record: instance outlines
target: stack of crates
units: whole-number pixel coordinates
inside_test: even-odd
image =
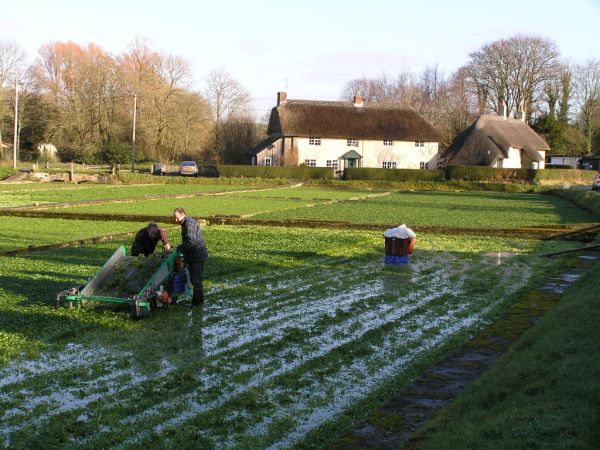
[[[415,238],[408,238],[404,239],[393,237],[385,237],[385,265],[403,265],[408,263],[409,257],[413,250],[415,243]]]

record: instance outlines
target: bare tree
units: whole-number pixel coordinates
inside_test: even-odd
[[[218,69],[210,72],[206,79],[207,83],[207,89],[206,94],[212,109],[215,123],[220,123],[226,121],[234,114],[246,108],[250,99],[249,93],[237,80],[233,79],[229,73],[222,69]]]
[[[431,102],[435,101],[441,89],[444,82],[444,75],[439,69],[437,62],[434,66],[427,66],[422,73],[420,77],[419,83],[426,101]]]
[[[595,132],[600,128],[600,60],[593,59],[584,64],[577,66],[575,70],[574,81],[574,96],[581,125],[586,138],[586,149],[587,153],[592,153],[592,143]]]
[[[448,80],[443,82],[437,95],[434,109],[436,113],[432,124],[440,133],[443,145],[449,145],[455,137],[472,123],[481,112],[479,97],[475,88],[472,80],[464,68],[460,68],[452,74]]]
[[[415,75],[408,70],[404,70],[397,75],[395,79],[386,74],[382,74],[377,78],[372,79],[366,78],[355,79],[348,82],[344,87],[342,91],[341,98],[347,100],[352,100],[355,95],[361,95],[364,100],[368,102],[394,102],[406,108],[418,109],[422,101],[423,97],[422,89]]]
[[[206,79],[207,83],[206,95],[211,106],[213,117],[214,134],[213,147],[214,152],[213,159],[220,159],[218,155],[224,151],[225,144],[222,133],[223,125],[236,116],[244,112],[247,108],[250,96],[246,89],[228,73],[223,69],[218,69],[210,72]]]
[[[2,142],[2,128],[4,113],[4,89],[10,89],[9,83],[14,82],[18,78],[19,74],[23,72],[24,68],[25,54],[23,50],[19,47],[17,43],[10,41],[0,41],[0,145]]]
[[[392,102],[405,108],[415,110],[438,130],[442,138],[442,144],[447,144],[472,121],[480,110],[480,97],[477,93],[475,85],[465,69],[461,68],[446,81],[437,64],[427,67],[419,77],[406,70],[400,73],[394,78],[384,74],[375,79],[361,78],[348,81],[342,91],[341,98],[345,100],[352,100],[353,96],[360,94],[366,101],[383,103]]]
[[[554,42],[539,37],[518,35],[507,39],[503,39],[493,42],[470,54],[470,61],[467,67],[470,75],[474,80],[481,95],[485,95],[487,103],[494,110],[498,110],[500,102],[505,102],[508,110],[515,112],[522,109],[529,115],[544,94],[544,88],[549,80],[557,76],[559,65],[558,59],[559,55],[557,48]]]
[[[120,130],[121,114],[117,106],[123,94],[122,85],[118,79],[118,66],[114,58],[99,47],[93,44],[82,47],[72,42],[63,43],[59,42],[46,44],[40,50],[40,58],[33,70],[39,92],[44,95],[55,105],[57,113],[50,124],[50,136],[57,144],[79,149],[79,158],[84,159],[93,158],[93,154],[100,142],[110,142]]]
[[[220,157],[220,163],[233,164],[239,164],[248,163],[248,152],[259,142],[259,127],[255,124],[252,116],[247,114],[239,114],[232,117],[222,125],[221,135],[223,147]]]

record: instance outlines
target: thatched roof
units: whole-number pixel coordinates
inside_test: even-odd
[[[533,161],[543,161],[544,157],[538,151],[550,151],[550,146],[524,122],[518,119],[504,118],[494,114],[483,114],[476,121],[456,137],[447,150],[448,160],[451,164],[468,165],[491,166],[498,159],[507,158],[509,147],[523,150]]]
[[[371,103],[364,102],[362,106],[356,106],[351,102],[294,100],[286,100],[274,108],[271,113],[268,129],[268,135],[298,136],[296,137],[347,138],[381,140],[385,139],[406,141],[421,140],[429,142],[439,142],[439,136],[430,124],[413,111],[401,108],[393,104]]]

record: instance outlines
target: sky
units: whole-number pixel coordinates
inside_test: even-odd
[[[554,40],[562,57],[574,63],[600,57],[600,0],[506,0],[502,1],[374,0],[257,0],[249,1],[227,0],[212,1],[198,0],[104,0],[96,2],[81,0],[16,0],[3,2],[0,8],[0,41],[14,41],[27,53],[28,62],[33,63],[41,46],[50,42],[75,42],[83,47],[92,42],[115,56],[125,52],[136,38],[146,39],[152,49],[182,57],[191,64],[194,90],[204,91],[206,77],[211,70],[224,69],[248,90],[252,98],[251,108],[257,118],[264,116],[276,104],[276,93],[284,89],[291,99],[338,100],[346,83],[354,78],[392,76],[407,70],[417,74],[427,67],[437,65],[446,77],[468,61],[470,53],[493,41],[519,34],[535,35]]]

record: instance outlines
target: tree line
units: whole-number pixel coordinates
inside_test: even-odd
[[[525,120],[547,140],[554,154],[580,155],[600,151],[600,60],[596,59],[582,64],[572,64],[562,59],[554,42],[540,37],[519,35],[492,42],[469,54],[468,62],[447,77],[435,65],[427,67],[419,75],[407,70],[395,76],[384,74],[376,78],[360,78],[349,81],[343,89],[342,98],[348,100],[360,93],[366,101],[393,102],[417,111],[439,131],[442,137],[442,144],[447,145],[482,113],[505,111],[509,117],[519,117],[524,113]]]
[[[145,40],[136,40],[125,53],[115,56],[92,44],[84,47],[71,42],[52,42],[41,47],[36,62],[27,68],[24,64],[25,56],[16,43],[8,42],[0,43],[0,141],[5,143],[14,138],[14,107],[18,88],[18,137],[21,160],[42,158],[37,149],[38,143],[52,143],[59,149],[60,160],[92,163],[127,163],[131,161],[134,126],[137,160],[174,161],[191,158],[214,163],[241,163],[245,152],[261,139],[261,132],[248,111],[249,95],[245,88],[222,69],[213,70],[207,77],[208,91],[203,94],[192,89],[192,73],[188,61],[176,55],[154,51]]]
[[[15,94],[19,92],[18,146],[21,159],[40,159],[37,143],[51,143],[58,147],[61,160],[91,163],[127,163],[131,161],[134,124],[136,136],[136,159],[142,160],[175,161],[188,158],[210,163],[246,163],[248,151],[264,137],[265,129],[249,111],[250,94],[244,86],[223,69],[212,70],[206,78],[206,92],[193,91],[191,65],[179,56],[153,50],[145,39],[137,39],[121,55],[112,55],[93,43],[84,47],[72,42],[52,42],[42,46],[34,64],[26,66],[24,53],[15,42],[0,42],[0,140],[4,153],[14,139],[14,116]],[[572,64],[562,58],[554,42],[540,37],[519,35],[489,43],[470,53],[466,64],[447,76],[436,65],[428,66],[419,75],[407,70],[398,74],[352,80],[343,85],[341,97],[348,100],[359,93],[368,102],[393,102],[417,111],[439,131],[443,145],[447,145],[482,113],[504,110],[513,117],[523,114],[530,125],[546,138],[555,154],[587,154],[600,150],[600,60],[595,59],[582,64]]]

